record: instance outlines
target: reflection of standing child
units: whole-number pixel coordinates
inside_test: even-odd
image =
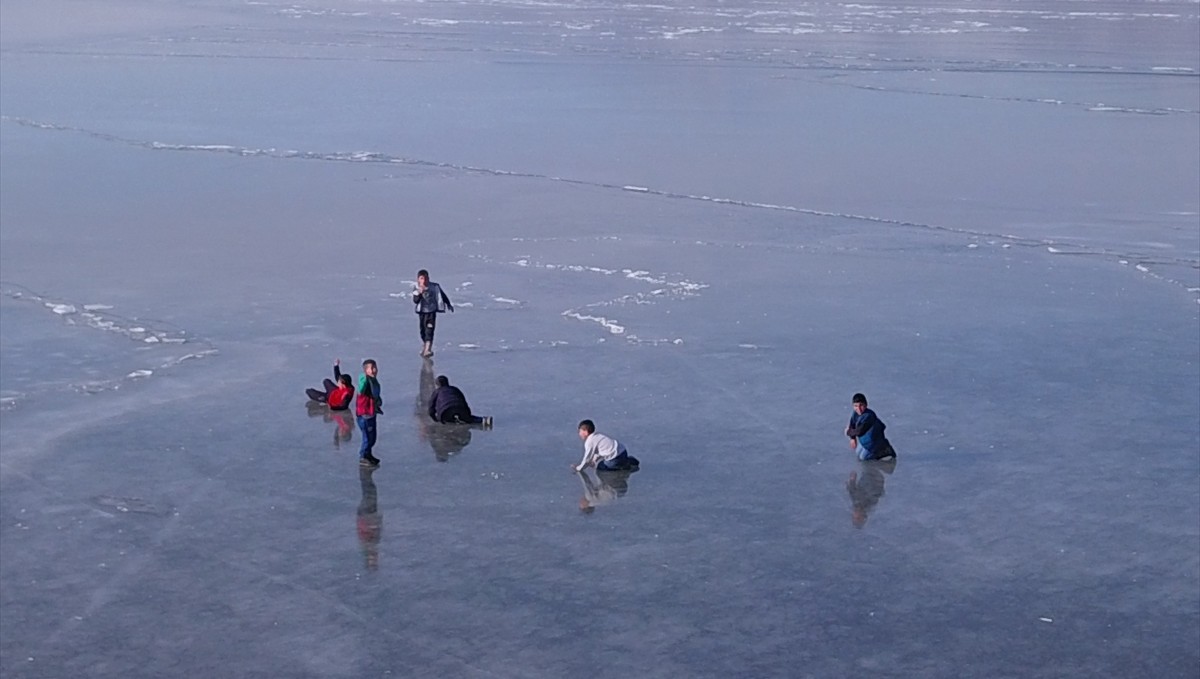
[[[380,393],[380,384],[376,378],[378,371],[376,362],[372,359],[368,359],[363,362],[364,374],[361,376],[356,404],[357,423],[362,434],[362,442],[360,448],[360,464],[372,466],[378,466],[380,462],[373,454],[373,447],[376,441],[377,428],[376,423],[376,416],[382,413],[382,399]]]
[[[361,500],[356,512],[357,518],[356,523],[357,533],[364,558],[366,568],[373,571],[378,569],[379,557],[379,545],[382,535],[382,516],[378,509],[377,488],[373,480],[372,475],[374,468],[360,469]]]
[[[428,358],[433,355],[432,347],[433,343],[437,314],[447,310],[453,312],[454,308],[439,284],[429,280],[429,272],[423,269],[417,273],[417,288],[413,292],[413,300],[419,319],[420,333],[423,344],[421,355]]]

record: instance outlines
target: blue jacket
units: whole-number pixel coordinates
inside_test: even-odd
[[[883,451],[887,450],[890,445],[884,434],[886,426],[871,409],[867,408],[862,414],[852,413],[848,428],[848,435],[857,438],[859,444],[874,456]]]
[[[413,291],[413,299],[416,313],[441,313],[447,310],[453,312],[453,307],[445,293],[437,283],[429,281],[423,294],[419,291]]]

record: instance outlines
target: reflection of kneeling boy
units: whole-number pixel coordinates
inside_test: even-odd
[[[625,446],[614,439],[605,435],[596,433],[594,423],[590,420],[585,419],[579,423],[579,436],[584,442],[584,453],[583,458],[578,466],[572,465],[573,471],[580,472],[586,468],[594,465],[597,471],[621,471],[638,469],[640,464],[638,460],[628,454]]]

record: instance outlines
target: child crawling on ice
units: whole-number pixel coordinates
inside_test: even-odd
[[[579,437],[584,441],[584,453],[581,462],[577,465],[572,465],[572,470],[578,473],[593,465],[598,472],[611,471],[633,471],[638,469],[640,465],[639,461],[634,457],[629,455],[624,445],[612,438],[596,432],[594,423],[590,420],[585,419],[579,423],[578,431]]]
[[[330,410],[347,410],[355,393],[351,377],[340,372],[340,359],[335,359],[333,370],[334,380],[324,379],[323,383],[324,391],[310,388],[305,391],[308,396],[314,402],[327,404]]]

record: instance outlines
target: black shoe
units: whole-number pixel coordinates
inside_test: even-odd
[[[372,467],[378,467],[380,464],[380,460],[376,458],[370,452],[365,456],[360,458],[360,465]]]

